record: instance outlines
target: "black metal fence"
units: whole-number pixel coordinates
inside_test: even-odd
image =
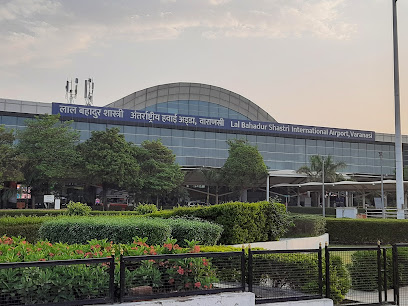
[[[316,250],[254,251],[249,250],[248,259],[248,290],[256,294],[256,300],[258,304],[281,301],[303,300],[323,297],[323,281],[322,250],[320,248]]]
[[[329,247],[310,250],[263,251],[233,252],[170,254],[120,257],[120,270],[115,270],[115,257],[56,261],[0,263],[0,305],[8,306],[21,305],[76,305],[144,300],[178,296],[197,295],[248,290],[256,295],[256,304],[328,297],[332,298],[336,305],[372,305],[381,304],[408,305],[408,244],[397,244],[392,247]]]
[[[0,305],[6,306],[17,305],[79,305],[114,302],[114,257],[108,258],[81,259],[31,262],[22,262],[0,263]]]
[[[245,291],[245,256],[244,251],[240,252],[204,253],[169,254],[163,255],[135,256],[129,257],[121,256],[120,263],[120,302],[133,301],[176,296],[199,295],[224,292]]]

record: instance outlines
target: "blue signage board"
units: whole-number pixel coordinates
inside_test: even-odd
[[[140,124],[156,126],[167,126],[175,128],[180,127],[190,127],[198,129],[211,129],[235,132],[259,132],[263,134],[279,135],[284,136],[296,136],[316,138],[328,138],[340,140],[350,140],[375,142],[375,132],[369,131],[322,127],[287,124],[272,122],[263,122],[246,120],[208,117],[177,114],[160,113],[156,112],[113,108],[88,106],[71,104],[52,103],[52,114],[61,114],[61,118],[78,119],[92,119],[92,121],[116,121],[122,124]]]

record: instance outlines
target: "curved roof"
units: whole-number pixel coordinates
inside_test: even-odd
[[[172,83],[155,86],[138,91],[133,93],[107,105],[107,107],[122,108],[126,109],[141,110],[153,105],[167,102],[184,100],[191,101],[202,101],[219,105],[237,112],[248,118],[249,120],[269,122],[276,122],[276,120],[260,107],[251,101],[240,95],[225,89],[215,86],[197,83],[188,83],[180,82],[178,83]]]

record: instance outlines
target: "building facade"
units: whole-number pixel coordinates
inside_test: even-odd
[[[221,167],[228,156],[227,139],[244,139],[257,146],[269,170],[295,170],[307,164],[311,155],[333,156],[335,161],[344,161],[347,166],[344,170],[347,174],[379,178],[382,166],[384,175],[393,175],[395,166],[394,135],[380,133],[323,127],[313,127],[279,123],[269,114],[254,103],[238,94],[219,87],[195,83],[173,83],[156,86],[135,92],[103,107],[96,107],[72,104],[32,102],[7,99],[0,99],[0,123],[14,130],[24,128],[26,119],[41,114],[53,114],[60,113],[62,118],[74,120],[73,128],[78,130],[82,141],[88,139],[93,131],[116,127],[123,133],[127,141],[139,144],[146,140],[159,139],[176,154],[176,160],[182,167]],[[405,164],[408,156],[408,136],[403,136]],[[381,161],[378,152],[383,152],[383,157]]]

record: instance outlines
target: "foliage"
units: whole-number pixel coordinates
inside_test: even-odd
[[[266,179],[267,173],[267,168],[263,160],[263,158],[256,147],[252,146],[244,140],[228,140],[229,150],[229,155],[222,169],[223,177],[226,184],[231,188],[240,190],[241,194],[246,189],[257,186],[260,180]]]
[[[49,192],[61,180],[78,176],[78,162],[79,158],[75,148],[76,145],[79,140],[79,132],[72,129],[70,121],[61,122],[58,115],[45,115],[38,116],[33,120],[26,120],[26,129],[17,131],[17,138],[19,142],[17,147],[19,152],[25,157],[27,161],[22,169],[26,184],[32,187],[32,194]]]
[[[165,220],[172,228],[171,236],[179,242],[182,247],[186,247],[185,240],[194,240],[201,244],[206,245],[215,245],[220,238],[224,227],[217,224],[212,223],[199,220],[180,218],[173,218]]]
[[[340,219],[331,218],[327,218],[326,223],[327,233],[329,234],[331,243],[349,245],[376,244],[378,240],[383,244],[406,243],[408,242],[408,238],[407,234],[408,230],[408,220],[382,219],[348,219],[344,218]]]
[[[41,268],[28,268],[0,269],[0,289],[2,293],[2,300],[12,304],[36,304],[83,300],[95,296],[104,296],[108,295],[109,277],[108,264],[88,264],[86,265],[54,266]],[[191,253],[199,252],[199,247],[193,242],[189,242],[188,248],[182,249],[177,245],[175,240],[169,239],[160,245],[146,245],[146,239],[135,238],[132,243],[124,245],[116,245],[106,240],[92,240],[83,245],[79,244],[70,245],[61,243],[53,244],[47,241],[42,241],[32,244],[20,237],[9,237],[3,236],[0,240],[0,262],[23,262],[57,260],[110,257],[113,249],[117,255],[121,250],[127,256]],[[142,275],[145,285],[150,285],[156,288],[160,285],[160,279],[172,280],[172,289],[186,288],[186,284],[192,284],[194,289],[202,289],[211,288],[213,283],[217,281],[210,261],[202,258],[188,258],[184,260],[179,259],[159,260],[145,260],[139,269],[125,271],[125,276],[128,284],[135,280],[140,280]],[[119,265],[118,256],[115,263]],[[156,272],[160,273],[158,278]]]
[[[207,199],[206,203],[208,204],[210,203],[209,199],[210,193],[210,188],[211,186],[215,186],[215,195],[216,199],[215,204],[218,204],[218,192],[219,188],[223,183],[223,179],[224,181],[222,170],[218,168],[206,169],[208,168],[202,168],[198,171],[203,175],[204,181],[207,186]]]
[[[175,163],[175,156],[171,150],[162,144],[160,140],[156,140],[154,141],[144,141],[141,146],[141,148],[137,148],[137,158],[140,164],[141,170],[141,174],[140,172],[143,187],[140,191],[139,196],[144,198],[145,201],[159,196],[163,196],[177,189],[184,182],[184,176],[179,165]]]
[[[290,238],[299,237],[308,237],[319,236],[324,234],[326,229],[326,219],[320,216],[311,215],[289,214],[290,218],[294,225],[294,226],[289,228],[289,231],[285,235],[285,237],[292,237]]]
[[[154,204],[141,204],[139,203],[134,209],[135,213],[138,214],[143,215],[151,213],[157,212],[158,210],[157,206]]]
[[[134,218],[119,217],[115,218],[103,217],[78,217],[76,218],[68,217],[45,221],[38,232],[41,239],[46,239],[52,242],[79,243],[86,243],[86,241],[93,239],[107,239],[116,243],[128,243],[132,241],[134,236],[144,237],[148,237],[149,241],[154,244],[160,244],[170,237],[171,233],[171,226],[158,219]]]
[[[303,173],[307,175],[310,181],[315,181],[322,182],[323,164],[324,166],[324,178],[325,182],[334,182],[343,180],[345,178],[340,174],[336,172],[346,167],[346,164],[343,162],[334,162],[333,157],[331,156],[323,157],[319,155],[311,155],[310,158],[310,166],[303,166],[296,171],[299,173]]]
[[[171,291],[169,292],[180,291],[206,289],[211,289],[214,282],[217,282],[216,271],[212,268],[211,260],[204,257],[185,258],[173,258],[159,259],[147,258],[141,261],[139,265],[130,269],[126,269],[126,284],[131,284],[134,286],[151,286],[154,292],[159,291]],[[176,243],[176,239],[169,239],[160,248],[147,245],[144,239],[139,239],[136,243],[138,247],[130,247],[125,248],[125,252],[131,256],[144,255],[151,254],[149,255],[161,254],[184,253]],[[194,241],[187,241],[188,246],[187,252],[192,253],[196,253],[200,252],[200,247],[196,245]]]
[[[27,241],[34,242],[39,239],[38,234],[39,228],[41,227],[42,223],[52,218],[53,217],[28,217],[24,216],[16,217],[6,217],[0,217],[0,235],[15,236],[21,236],[26,237]]]
[[[23,156],[19,155],[13,143],[15,139],[14,135],[12,130],[8,130],[2,125],[0,125],[0,181],[0,189],[2,189],[4,182],[9,181],[17,181],[23,178],[20,168],[24,162]]]
[[[284,235],[291,223],[289,219],[283,204],[264,201],[253,203],[232,202],[204,207],[181,207],[160,211],[149,216],[167,218],[175,216],[190,216],[213,222],[222,226],[224,230],[222,234],[219,242],[223,244],[232,244],[277,240]]]
[[[78,202],[73,202],[71,200],[67,206],[67,210],[65,212],[66,215],[71,216],[85,216],[89,215],[92,209],[92,208],[85,204]]]
[[[82,156],[85,175],[90,183],[103,185],[103,193],[102,200],[104,205],[107,206],[106,193],[108,188],[113,188],[117,189],[124,188],[139,188],[141,184],[139,177],[140,167],[136,159],[137,153],[136,146],[125,140],[124,135],[119,134],[119,129],[114,128],[104,131],[93,131],[91,137],[83,143],[78,146],[78,150]]]
[[[147,237],[153,244],[162,243],[172,236],[179,241],[181,246],[185,246],[185,239],[198,241],[204,244],[216,244],[222,232],[222,227],[219,225],[198,220],[178,219],[172,219],[162,220],[155,218],[131,218],[123,216],[114,218],[104,217],[84,217],[74,218],[70,217],[58,218],[50,218],[44,222],[39,231],[39,236],[43,239],[47,239],[52,242],[83,243],[91,239],[107,239],[116,243],[127,243],[132,241],[133,237],[138,236]]]

